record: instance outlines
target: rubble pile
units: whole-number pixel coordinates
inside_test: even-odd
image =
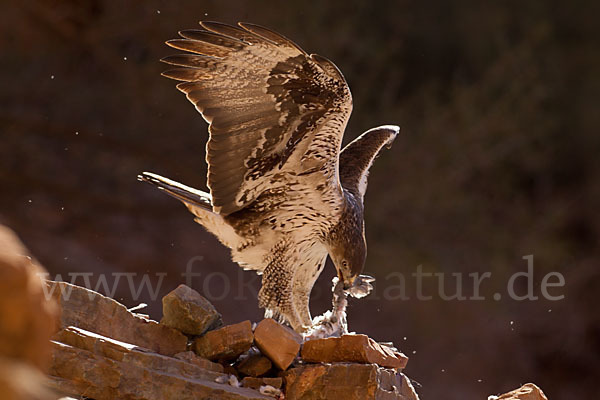
[[[118,302],[93,291],[67,283],[49,281],[47,290],[61,307],[60,329],[52,338],[52,360],[49,374],[51,387],[65,396],[84,397],[97,400],[124,399],[145,399],[149,400],[170,398],[185,399],[329,399],[344,396],[345,400],[383,399],[414,400],[418,398],[409,380],[402,372],[408,358],[389,345],[378,343],[365,335],[344,335],[338,338],[315,339],[304,342],[299,334],[271,319],[265,319],[256,324],[246,321],[224,326],[221,316],[210,302],[189,287],[181,285],[163,298],[163,317],[160,322],[150,320],[147,316],[131,312]]]

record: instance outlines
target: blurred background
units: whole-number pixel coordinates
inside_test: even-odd
[[[264,25],[289,37],[307,50],[331,58],[344,73],[354,95],[354,111],[347,130],[346,142],[370,127],[388,123],[402,125],[401,135],[373,166],[366,199],[368,254],[366,270],[378,279],[374,295],[349,304],[350,329],[395,344],[411,358],[406,373],[422,385],[417,388],[423,399],[482,399],[532,380],[552,399],[596,398],[600,359],[600,319],[597,296],[600,290],[600,183],[599,43],[597,2],[519,1],[491,2],[467,1],[341,1],[319,2],[213,1],[3,0],[0,16],[0,222],[12,227],[52,275],[68,281],[77,273],[91,273],[92,287],[102,273],[114,284],[113,273],[136,273],[132,281],[138,287],[145,273],[161,297],[186,279],[180,275],[191,261],[196,274],[191,286],[211,299],[228,323],[262,318],[255,297],[261,279],[231,263],[227,250],[203,230],[179,202],[135,180],[140,171],[152,171],[201,189],[205,187],[204,147],[207,139],[206,123],[169,80],[158,75],[167,67],[157,60],[174,52],[163,44],[181,29],[196,28],[200,19],[234,23],[240,20]],[[444,273],[447,294],[456,292],[455,273],[461,273],[464,295],[474,294],[469,273],[492,273],[480,288],[485,300],[443,300],[436,279],[428,278],[422,291],[433,299],[418,300],[411,275],[420,266],[428,273]],[[505,295],[509,276],[527,269],[526,255],[534,255],[533,289],[539,299],[518,301]],[[130,307],[146,301],[151,318],[161,319],[160,297],[155,302],[146,289],[135,299],[124,278],[116,287],[115,298]],[[313,294],[313,316],[330,306],[331,265],[321,277]],[[562,273],[566,284],[549,292],[565,298],[554,302],[541,297],[540,285],[546,273]],[[406,298],[402,299],[398,272],[406,277]],[[517,293],[527,291],[525,279],[518,279]]]

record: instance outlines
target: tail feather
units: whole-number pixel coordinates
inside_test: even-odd
[[[147,172],[144,172],[136,178],[140,181],[150,183],[175,198],[187,204],[194,205],[212,211],[212,199],[210,194],[187,186],[159,175]]]

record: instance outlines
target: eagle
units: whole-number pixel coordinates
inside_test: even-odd
[[[370,291],[372,278],[362,275],[367,251],[364,223],[364,198],[369,168],[383,147],[389,147],[399,132],[399,126],[386,125],[368,130],[341,150],[342,138],[352,110],[352,96],[345,78],[333,62],[316,54],[308,54],[292,41],[269,29],[249,23],[240,23],[236,26],[215,22],[200,22],[202,29],[179,31],[180,38],[167,41],[166,45],[186,53],[168,56],[161,61],[174,67],[161,75],[181,82],[176,86],[198,110],[209,125],[209,137],[206,147],[208,193],[145,171],[138,179],[152,184],[181,201],[200,224],[231,250],[232,260],[247,270],[253,270],[262,275],[262,284],[258,297],[259,306],[265,309],[265,316],[275,318],[303,334],[313,326],[309,306],[310,292],[330,256],[337,271],[336,283],[347,294],[360,298]]]

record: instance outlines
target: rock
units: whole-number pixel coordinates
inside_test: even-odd
[[[53,300],[45,297],[43,281],[46,271],[33,260],[24,246],[13,232],[0,224],[0,355],[30,364],[43,370],[49,360],[50,354],[49,338],[54,331],[57,312],[57,308]]]
[[[44,281],[46,272],[29,254],[14,232],[0,224],[0,400],[42,400],[55,398],[44,386],[45,378],[42,372],[48,365],[51,354],[50,337],[54,331],[58,308],[53,300],[44,296]]]
[[[149,368],[161,370],[168,370],[197,378],[201,378],[213,380],[223,374],[202,368],[196,365],[180,359],[165,356],[152,352],[129,343],[122,342],[109,338],[75,327],[70,327],[62,330],[53,337],[53,340],[62,344],[89,351],[95,354],[117,361],[125,361],[134,363]],[[57,361],[55,357],[52,367],[56,371]]]
[[[286,370],[294,360],[299,352],[302,341],[301,336],[292,330],[278,323],[272,319],[268,318],[261,321],[257,326],[254,333],[255,341],[256,345],[264,355],[270,359],[276,367],[282,370]]]
[[[350,364],[340,363],[338,364],[330,364],[308,365],[292,368],[283,373],[286,400],[323,400],[332,399],[355,400],[418,400],[418,396],[409,381],[404,375],[393,370],[379,367],[373,364]]]
[[[204,369],[216,372],[224,372],[224,368],[222,364],[215,363],[207,359],[201,357],[197,355],[192,351],[188,351],[176,354],[173,356],[178,359],[183,360],[198,366]]]
[[[160,322],[165,325],[178,330],[188,335],[202,335],[209,329],[218,327],[222,325],[221,315],[217,311],[211,303],[197,292],[187,286],[182,284],[168,294],[162,299],[163,311],[163,317]]]
[[[46,378],[42,372],[36,367],[27,362],[18,360],[13,358],[0,357],[0,399],[5,400],[53,400],[57,398],[45,386]],[[47,346],[50,347],[49,341]]]
[[[229,376],[233,375],[234,376],[237,378],[240,378],[240,375],[236,368],[231,365],[227,364],[225,365],[224,366],[224,373],[225,373]]]
[[[397,368],[401,369],[406,367],[408,359],[404,354],[396,352],[387,346],[381,345],[365,335],[344,335],[338,338],[315,339],[305,342],[302,347],[301,356],[304,361],[317,363],[322,362],[328,363],[334,362],[375,363],[382,367]]]
[[[254,354],[256,355],[251,355],[243,360],[238,364],[236,368],[241,374],[252,377],[258,377],[263,375],[270,371],[272,367],[271,361],[266,357],[259,354]]]
[[[56,300],[60,306],[62,313],[60,320],[60,327],[75,326],[120,341],[137,345],[164,355],[172,356],[177,353],[186,351],[188,338],[180,332],[157,322],[129,312],[125,306],[112,299],[91,290],[64,282],[58,282],[48,281],[48,291]]]
[[[539,387],[532,383],[527,383],[520,388],[504,394],[500,396],[490,396],[489,399],[498,400],[547,400],[547,398],[544,394]]]
[[[235,359],[241,354],[250,349],[254,338],[250,321],[244,321],[237,324],[225,326],[219,329],[207,332],[205,335],[195,339],[192,345],[192,350],[198,355],[213,361],[220,360],[222,361]]]
[[[272,378],[266,377],[261,378],[255,377],[245,377],[242,381],[242,386],[258,390],[262,386],[266,385],[271,386],[277,389],[281,389],[283,380],[281,377],[276,377]]]
[[[207,370],[187,361],[158,354],[128,343],[121,342],[77,328],[71,327],[63,330],[56,335],[57,341],[53,341],[53,362],[50,370],[51,386],[63,394],[77,397],[82,395],[99,400],[125,399],[148,400],[156,400],[168,398],[175,398],[181,400],[191,400],[201,398],[214,398],[229,400],[260,399],[264,400],[269,398],[250,388],[238,388],[214,382],[219,378],[228,376],[217,372]]]

